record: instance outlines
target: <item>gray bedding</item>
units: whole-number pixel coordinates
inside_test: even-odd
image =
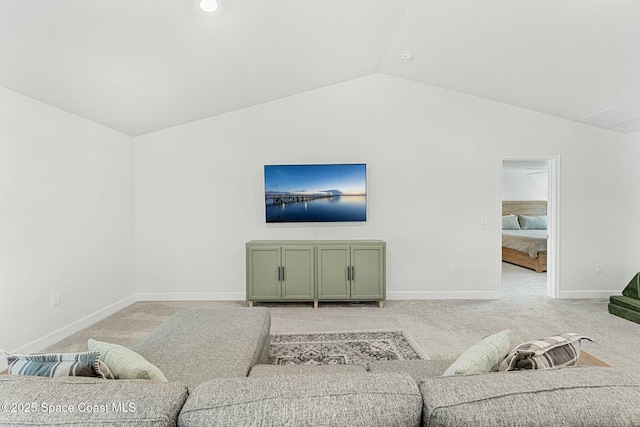
[[[548,230],[502,230],[502,246],[522,252],[526,253],[533,259],[537,258],[539,252],[547,250],[547,246]]]

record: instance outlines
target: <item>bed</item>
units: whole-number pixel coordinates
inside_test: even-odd
[[[548,232],[546,228],[547,201],[503,201],[502,206],[503,223],[502,240],[502,261],[532,269],[539,273],[547,271],[547,250]]]

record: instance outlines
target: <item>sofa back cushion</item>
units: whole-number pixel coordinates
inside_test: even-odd
[[[381,373],[346,373],[342,374],[290,375],[278,377],[257,377],[218,379],[201,384],[189,397],[179,417],[179,427],[200,426],[272,426],[276,425],[309,426],[419,426],[421,413],[422,401],[417,385],[411,377],[403,374]]]
[[[248,376],[252,377],[281,376],[284,375],[312,375],[327,374],[362,373],[367,372],[366,368],[360,365],[342,364],[313,365],[299,364],[281,365],[265,364],[260,364],[253,366]]]
[[[0,415],[0,426],[17,425],[42,426],[58,425],[89,426],[175,426],[178,415],[187,397],[187,389],[183,384],[141,380],[106,380],[97,378],[77,377],[60,377],[54,378],[1,375],[0,380],[0,401],[3,405]]]
[[[367,370],[373,372],[391,372],[408,374],[418,382],[424,379],[442,376],[446,369],[451,366],[455,359],[437,359],[433,360],[387,360],[371,362],[367,363]]]
[[[422,381],[419,386],[424,399],[423,414],[423,427],[440,426],[474,427],[516,425],[520,427],[555,426],[561,425],[576,426],[639,426],[640,420],[640,374],[635,372],[619,371],[609,368],[587,366],[556,369],[494,373],[479,375],[459,376],[435,378]]]

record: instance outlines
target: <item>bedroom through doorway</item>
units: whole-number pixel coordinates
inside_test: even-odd
[[[503,298],[522,299],[545,297],[557,298],[555,262],[551,254],[555,255],[555,242],[550,231],[555,229],[555,213],[557,209],[555,201],[556,187],[557,163],[555,158],[502,158],[501,167],[501,210],[502,216],[500,278],[501,294]]]

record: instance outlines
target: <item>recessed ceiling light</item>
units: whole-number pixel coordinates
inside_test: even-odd
[[[217,0],[199,0],[199,5],[202,10],[206,12],[213,12],[217,10],[219,5],[218,4]]]

